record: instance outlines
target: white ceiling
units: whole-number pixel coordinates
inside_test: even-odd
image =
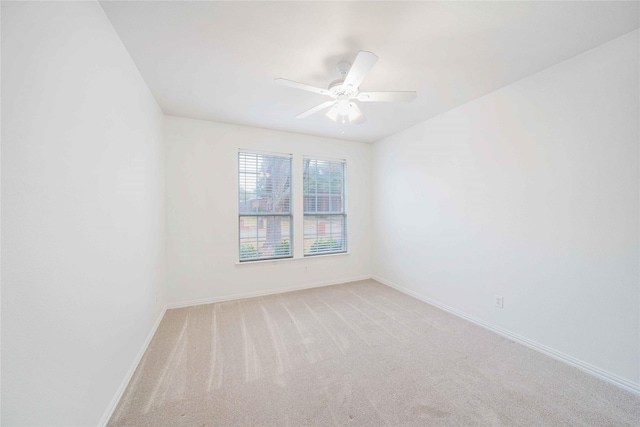
[[[367,142],[374,142],[636,29],[640,26],[640,2],[362,2],[107,2],[101,2],[104,9],[165,114]],[[418,99],[410,104],[360,104],[369,121],[361,125],[342,125],[332,122],[321,113],[303,120],[294,119],[296,115],[328,99],[323,96],[274,84],[273,79],[281,77],[325,88],[334,78],[335,63],[344,60],[352,61],[359,49],[373,52],[381,58],[360,87],[364,91],[418,91]]]

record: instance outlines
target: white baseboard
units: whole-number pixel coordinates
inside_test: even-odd
[[[167,309],[185,307],[227,301],[256,297],[318,287],[334,285],[362,280],[370,279],[371,275],[363,275],[349,278],[329,281],[317,282],[293,287],[281,288],[265,291],[251,292],[236,294],[220,297],[214,297],[169,304],[165,307],[157,319],[138,354],[135,359],[108,407],[98,425],[103,426],[107,425],[139,364],[161,322]]]
[[[167,305],[167,309],[179,308],[207,304],[243,299],[263,296],[313,288],[334,285],[362,280],[371,279],[372,275],[363,275],[354,277],[318,282],[296,286],[279,288],[263,291],[248,292],[216,297],[211,297],[193,300],[171,303]]]
[[[132,377],[147,349],[152,339],[162,320],[167,309],[165,307],[160,314],[147,337],[140,350],[133,362],[129,370],[122,381],[111,402],[100,421],[98,425],[101,426],[106,426],[114,412]]]
[[[585,372],[635,394],[640,395],[640,385],[599,368],[581,360],[489,323],[432,299],[419,294],[395,283],[375,275],[364,275],[355,277],[314,283],[291,287],[273,289],[273,290],[242,293],[219,297],[214,297],[168,304],[157,319],[140,351],[131,366],[100,422],[99,426],[106,426],[129,383],[150,343],[167,309],[184,307],[249,298],[333,285],[369,279],[373,279],[417,299],[471,322],[553,358],[578,368]]]
[[[432,299],[424,296],[390,281],[372,274],[371,278],[379,282],[424,302],[448,312],[496,333],[553,358],[562,361],[596,377],[602,379],[619,387],[635,394],[640,395],[640,385],[576,358],[502,328],[489,323]]]

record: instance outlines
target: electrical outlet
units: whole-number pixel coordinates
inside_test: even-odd
[[[494,302],[495,306],[499,308],[503,308],[504,306],[504,300],[503,296],[497,295],[495,295],[494,298]]]

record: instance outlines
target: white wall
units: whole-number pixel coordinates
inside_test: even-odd
[[[6,425],[94,425],[105,420],[121,385],[164,306],[351,280],[376,273],[379,277],[599,367],[636,384],[640,382],[639,154],[638,35],[637,31],[376,144],[372,153],[369,145],[232,125],[170,117],[164,119],[166,158],[161,144],[163,116],[98,3],[2,3],[2,423]],[[347,206],[350,254],[237,265],[237,152],[239,148],[292,153],[298,175],[302,154],[346,159],[348,166]],[[165,279],[164,167],[167,181],[167,297],[163,285]],[[302,228],[300,184],[294,186],[297,239]],[[505,296],[504,310],[492,306],[494,293]]]
[[[97,425],[104,417],[166,302],[163,292],[164,260],[164,189],[162,142],[162,113],[98,3],[26,2],[18,3],[2,2],[2,401],[2,425]]]
[[[323,283],[339,282],[370,275],[370,145],[283,132],[174,117],[166,117],[167,235],[168,266],[167,270],[168,303],[172,305],[197,301],[211,301],[217,298],[263,293]],[[237,264],[238,256],[237,230],[238,221],[237,156],[240,148],[293,154],[294,230],[293,247],[300,251],[302,219],[302,155],[312,155],[347,160],[347,181],[348,255],[317,256],[313,258]]]
[[[592,365],[635,384],[640,383],[639,160],[639,35],[638,30],[374,144],[373,158],[373,192],[374,274],[382,279]],[[504,310],[493,306],[493,295],[504,295]]]

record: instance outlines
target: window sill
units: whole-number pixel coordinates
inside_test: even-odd
[[[342,252],[338,253],[321,254],[309,256],[286,258],[273,259],[250,261],[242,261],[244,262],[237,261],[234,263],[238,266],[252,265],[265,264],[276,264],[286,262],[307,260],[318,259],[322,259],[327,257],[331,257],[340,256],[350,255],[350,252]]]

